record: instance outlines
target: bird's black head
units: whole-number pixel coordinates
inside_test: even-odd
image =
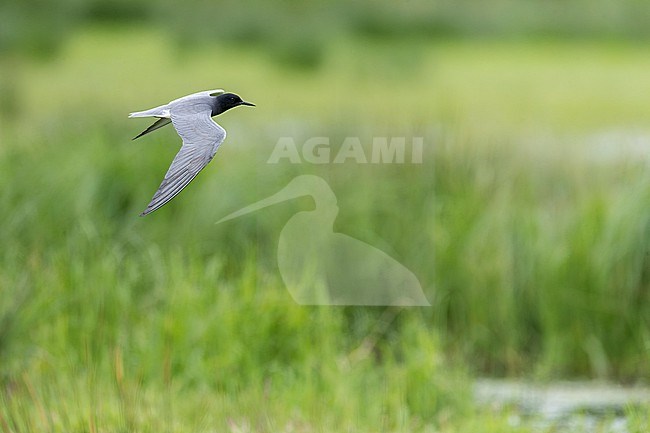
[[[226,111],[232,108],[242,105],[251,106],[255,106],[254,104],[247,102],[243,101],[238,95],[231,93],[224,93],[216,96],[216,102],[215,107],[213,111],[213,116],[217,115]]]

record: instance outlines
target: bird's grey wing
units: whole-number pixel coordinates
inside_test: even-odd
[[[208,99],[188,101],[173,105],[171,111],[171,118],[174,127],[183,141],[183,145],[170,166],[161,184],[146,209],[142,212],[141,217],[158,209],[167,203],[185,188],[196,176],[213,158],[219,146],[226,136],[226,131],[211,119],[211,105]]]
[[[159,118],[159,119],[142,132],[133,138],[132,140],[136,140],[136,139],[156,130],[170,123],[171,123],[171,119],[167,118]]]

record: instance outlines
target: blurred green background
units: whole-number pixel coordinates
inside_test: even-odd
[[[474,407],[471,400],[471,378],[487,376],[536,379],[601,379],[627,383],[648,383],[650,373],[650,3],[640,0],[342,1],[226,1],[4,0],[0,8],[0,431],[180,431],[404,431],[530,431],[501,414]],[[316,174],[327,180],[339,200],[335,230],[380,248],[417,274],[432,308],[303,307],[293,303],[277,269],[276,249],[281,228],[296,211],[313,209],[311,198],[297,199],[218,226],[220,217],[278,191],[298,174]],[[256,109],[236,109],[219,117],[229,136],[210,166],[177,199],[147,218],[139,218],[181,142],[170,127],[133,142],[129,140],[150,123],[126,118],[127,112],[149,108],[196,91],[221,87],[257,104]],[[293,137],[299,146],[313,136],[329,136],[333,155],[347,136],[359,137],[369,154],[373,137],[424,137],[423,164],[266,164],[279,137]]]

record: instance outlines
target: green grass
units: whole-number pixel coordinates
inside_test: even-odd
[[[650,174],[644,161],[628,153],[636,137],[647,135],[650,108],[647,54],[643,49],[618,44],[455,42],[433,44],[334,39],[326,46],[321,66],[309,71],[282,67],[254,49],[220,44],[179,53],[162,35],[147,31],[103,29],[84,32],[48,62],[22,62],[15,67],[17,110],[3,120],[0,141],[0,429],[12,431],[529,431],[509,424],[505,414],[494,415],[472,407],[468,379],[473,375],[520,375],[544,379],[586,377],[636,382],[650,379],[650,292],[648,242],[650,226]],[[381,248],[416,273],[434,307],[409,309],[300,307],[293,303],[277,270],[276,249],[280,230],[291,215],[314,205],[304,197],[219,226],[213,223],[234,210],[277,191],[304,172],[325,177],[337,196],[340,210],[334,229]],[[125,115],[194,91],[218,87],[233,90],[259,106],[231,111],[220,119],[230,135],[214,161],[182,195],[151,217],[138,218],[176,151],[178,140],[171,128],[131,143],[146,123],[127,119]],[[298,144],[312,136],[330,136],[334,153],[346,136],[358,136],[367,147],[375,136],[424,136],[423,165],[265,164],[279,136],[294,136]]]

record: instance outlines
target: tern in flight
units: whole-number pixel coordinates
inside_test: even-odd
[[[154,117],[159,119],[133,139],[138,138],[171,123],[183,141],[182,146],[172,162],[163,180],[148,206],[140,215],[144,216],[158,209],[167,203],[183,190],[213,158],[220,145],[226,137],[226,131],[211,118],[239,105],[254,106],[254,104],[244,101],[236,94],[226,93],[222,88],[195,93],[172,101],[167,104],[143,111],[130,113],[128,117]]]

